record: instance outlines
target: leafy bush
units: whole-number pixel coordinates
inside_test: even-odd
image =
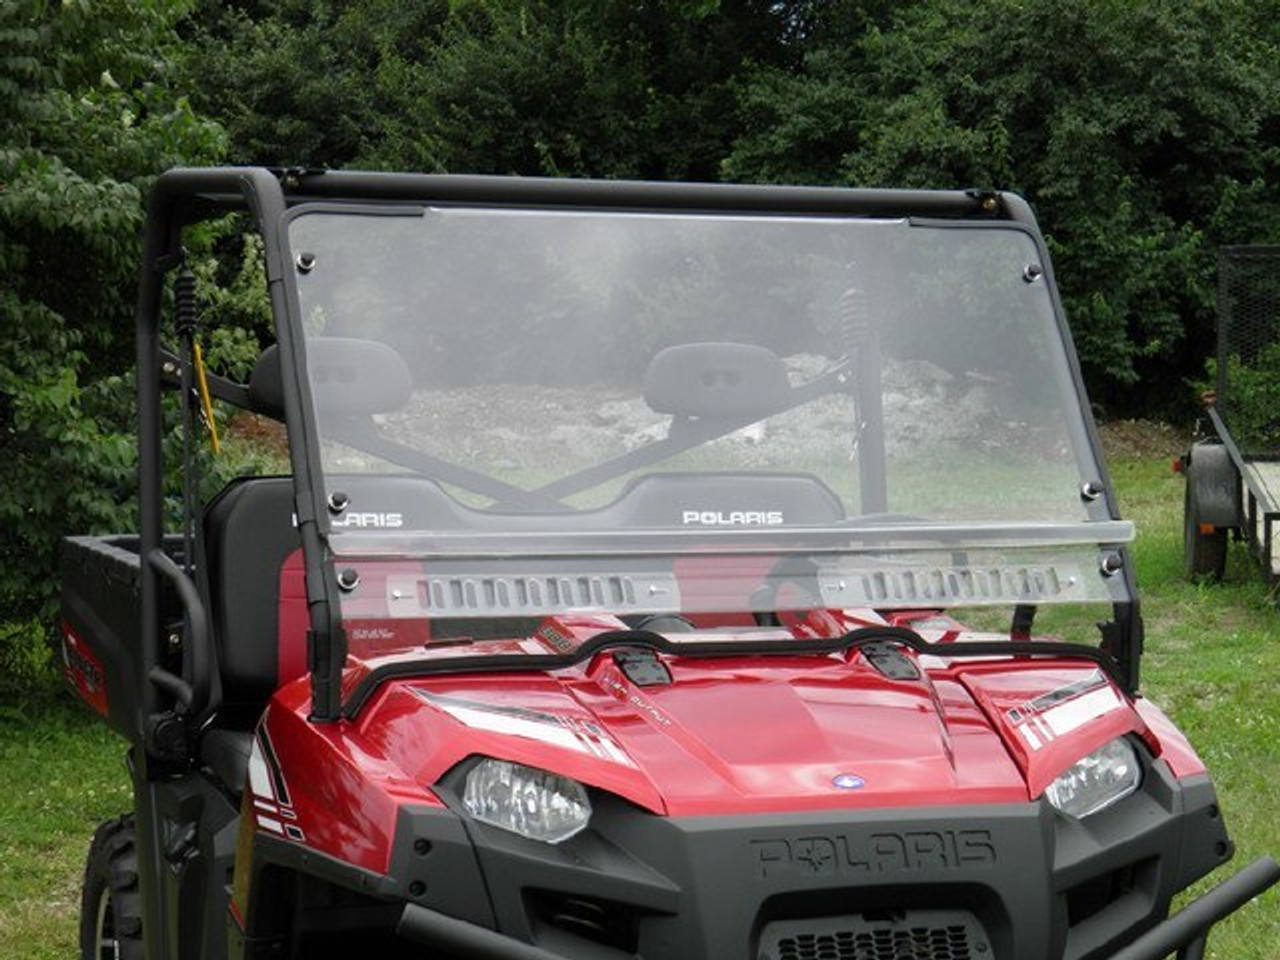
[[[224,147],[221,128],[196,114],[171,85],[169,64],[176,37],[172,27],[189,8],[187,3],[107,0],[93,3],[0,3],[0,275],[0,438],[0,526],[0,610],[16,627],[0,632],[0,658],[20,671],[36,666],[31,639],[41,633],[34,623],[53,623],[59,538],[64,534],[129,529],[135,524],[136,454],[132,396],[133,310],[144,194],[153,176],[168,166],[216,161]]]
[[[1236,444],[1247,454],[1280,453],[1280,341],[1265,346],[1246,362],[1235,354],[1228,359],[1226,395],[1219,398],[1225,421]],[[1207,382],[1197,385],[1202,389],[1211,389],[1217,382],[1218,364],[1215,359],[1207,364]]]
[[[12,711],[21,712],[24,708],[41,706],[53,699],[61,688],[60,676],[54,668],[53,651],[47,626],[37,620],[0,623],[0,718]]]

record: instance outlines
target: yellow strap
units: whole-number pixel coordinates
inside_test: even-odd
[[[193,345],[193,350],[198,386],[205,420],[210,430],[212,451],[215,455],[220,453],[220,444],[203,362],[200,344],[197,340]]]

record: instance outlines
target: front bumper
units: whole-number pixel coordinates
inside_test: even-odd
[[[1164,921],[1131,944],[1111,956],[1110,960],[1161,960],[1177,950],[1180,960],[1199,960],[1204,956],[1206,939],[1211,926],[1280,881],[1280,864],[1267,856],[1256,861],[1185,907],[1179,914]],[[405,938],[481,960],[567,960],[563,954],[553,953],[473,924],[457,920],[415,904],[407,904],[397,930]]]
[[[1163,937],[1190,929],[1183,916],[1164,922],[1173,896],[1229,858],[1231,849],[1207,778],[1177,781],[1157,762],[1136,795],[1081,822],[1062,817],[1044,803],[697,818],[655,818],[610,795],[596,796],[591,828],[559,846],[542,844],[438,810],[402,813],[397,850],[431,847],[430,857],[404,857],[391,872],[412,894],[400,920],[401,936],[471,956],[531,960],[622,960],[781,960],[890,958],[900,960],[1105,960],[1143,934]],[[1192,919],[1211,925],[1242,888],[1251,896],[1275,882],[1262,862],[1198,901]],[[431,862],[466,864],[469,875],[443,883]],[[1124,960],[1163,956],[1144,947]]]

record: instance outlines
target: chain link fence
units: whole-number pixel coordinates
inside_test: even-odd
[[[1271,459],[1280,457],[1280,246],[1229,246],[1219,250],[1218,323],[1218,352],[1216,364],[1217,408],[1242,454],[1247,458]]]

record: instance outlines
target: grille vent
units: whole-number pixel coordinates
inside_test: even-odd
[[[819,935],[801,935],[781,940],[777,954],[778,960],[969,960],[973,957],[965,927],[929,928],[918,927],[908,930],[881,930],[873,932],[854,933],[850,931]]]
[[[1082,571],[1076,567],[1016,565],[1004,566],[964,567],[922,566],[917,567],[884,569],[839,576],[824,575],[822,587],[825,600],[844,606],[872,606],[919,602],[945,606],[968,602],[1033,602],[1067,598],[1083,599],[1086,593]]]
[[[871,597],[887,601],[925,599],[933,600],[1046,598],[1060,596],[1063,590],[1063,580],[1055,568],[1014,567],[990,569],[947,569],[909,570],[902,572],[880,572],[864,577],[866,590]]]
[[[634,606],[636,601],[635,584],[629,577],[609,576],[551,576],[547,577],[430,577],[421,585],[426,607],[431,613],[486,610],[504,611],[531,606]]]
[[[457,576],[389,577],[387,581],[388,606],[394,617],[504,616],[530,616],[546,611],[577,607],[606,609],[612,612],[664,610],[678,606],[678,593],[674,577],[658,575],[614,575],[553,574],[533,576]]]
[[[984,932],[971,913],[957,911],[906,911],[888,919],[871,919],[859,916],[771,924],[766,930],[761,960],[985,960],[991,954]]]

